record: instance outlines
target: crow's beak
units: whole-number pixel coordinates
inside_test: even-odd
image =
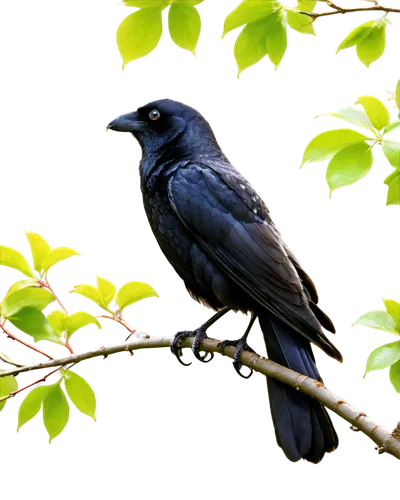
[[[121,116],[117,118],[108,124],[107,128],[115,131],[124,132],[134,132],[139,130],[147,124],[140,119],[139,113],[133,112]]]

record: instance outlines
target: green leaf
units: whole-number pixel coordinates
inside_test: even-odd
[[[195,51],[200,34],[201,28],[201,21],[200,16],[196,8],[191,5],[175,3],[171,5],[169,12],[169,19],[168,17],[170,35],[175,44],[182,48],[190,51],[195,55]]]
[[[315,31],[313,25],[313,21],[311,17],[301,13],[294,9],[286,9],[287,17],[287,22],[290,27],[291,28],[303,34],[308,34],[315,35]],[[307,8],[303,10],[308,11]]]
[[[371,371],[383,369],[388,367],[396,363],[400,360],[400,340],[392,343],[381,346],[373,351],[370,355],[367,361],[367,365],[366,370],[364,376]]]
[[[46,340],[57,343],[60,343],[60,339],[54,331],[44,315],[37,309],[27,307],[18,311],[15,315],[9,317],[8,320],[17,328],[33,337],[35,342],[42,340]]]
[[[96,400],[94,392],[88,383],[81,377],[72,371],[69,370],[63,373],[67,394],[78,410],[92,418],[96,421],[95,413],[96,409]]]
[[[317,2],[316,0],[298,0],[298,4],[296,8],[298,10],[308,12],[313,12]]]
[[[125,307],[143,299],[150,297],[158,297],[158,295],[153,288],[149,285],[145,283],[137,281],[133,281],[126,284],[121,287],[117,294],[116,298],[116,302],[121,312]]]
[[[358,98],[356,104],[360,103],[363,107],[368,116],[369,119],[373,126],[378,130],[380,130],[389,124],[390,120],[390,116],[388,111],[384,104],[378,99],[374,97],[370,96],[363,96]]]
[[[361,142],[346,147],[335,154],[328,165],[326,177],[330,190],[331,195],[335,189],[352,184],[364,177],[370,170],[372,166],[373,160],[371,149],[367,143]]]
[[[347,146],[367,140],[372,140],[356,131],[349,129],[336,129],[319,134],[309,143],[305,151],[303,158],[302,166],[307,163],[321,161],[329,158],[336,154],[339,151]]]
[[[38,414],[41,408],[43,401],[48,389],[48,386],[41,386],[34,389],[26,396],[21,405],[19,409],[18,416],[18,424],[17,433],[20,428]]]
[[[352,31],[350,33],[342,42],[339,46],[336,53],[344,49],[346,49],[356,45],[362,41],[370,33],[372,29],[375,25],[375,21],[369,21],[357,27]]]
[[[268,20],[267,49],[268,55],[271,62],[275,65],[275,69],[277,69],[285,53],[287,46],[287,23],[282,10],[280,10],[272,15]]]
[[[397,108],[400,109],[400,79],[397,83],[397,85],[395,95],[395,100]]]
[[[43,261],[42,266],[45,273],[53,266],[59,262],[69,258],[73,256],[80,255],[76,251],[70,248],[66,247],[58,247],[50,251],[50,252]]]
[[[390,23],[385,17],[384,22],[377,22],[365,38],[362,39],[357,45],[356,49],[359,60],[368,68],[370,64],[374,62],[381,57],[385,49],[386,43],[386,37],[385,33],[386,25]]]
[[[66,317],[66,330],[69,338],[79,329],[83,327],[91,324],[95,324],[101,330],[101,326],[97,319],[88,313],[86,312],[77,312],[70,314]]]
[[[15,283],[11,286],[7,292],[6,296],[16,291],[24,289],[24,288],[33,287],[37,288],[40,287],[39,281],[36,279],[31,279],[27,280],[22,280]]]
[[[110,281],[106,279],[97,276],[97,287],[102,297],[104,305],[108,307],[110,303],[114,298],[116,293],[116,288],[114,284]]]
[[[357,126],[362,127],[371,131],[375,131],[366,113],[358,108],[350,107],[345,107],[347,108],[342,108],[334,112],[325,112],[315,117],[318,118],[324,116],[331,116],[339,118],[345,121]]]
[[[398,362],[392,365],[391,365],[389,373],[390,379],[391,382],[395,389],[397,393],[400,393],[400,361],[398,361]]]
[[[7,376],[0,378],[0,398],[6,396],[7,396],[11,393],[16,391],[18,389],[18,385],[16,380],[14,376],[10,375],[11,376]],[[0,411],[3,409],[7,401],[8,400],[3,400],[5,401],[0,402]]]
[[[234,53],[238,68],[238,78],[243,71],[263,59],[267,54],[267,24],[264,19],[262,20],[248,24],[240,33],[235,43],[234,49]]]
[[[118,28],[117,33],[117,42],[119,50],[123,60],[123,68],[130,62],[136,59],[146,56],[155,49],[162,35],[162,17],[160,8],[146,8],[135,12],[124,19]]]
[[[400,333],[400,303],[397,302],[393,300],[387,299],[383,299],[387,312],[393,319],[395,322],[397,331]]]
[[[387,199],[387,205],[400,205],[400,172],[396,169],[392,174],[387,177],[384,182],[389,187]]]
[[[170,0],[170,3],[174,4],[175,3],[186,4],[193,5],[197,5],[203,2],[205,0]]]
[[[396,324],[392,317],[385,311],[380,311],[376,310],[367,313],[361,316],[353,325],[361,325],[395,334],[399,334],[396,328]]]
[[[163,8],[167,7],[169,2],[166,0],[123,0],[121,5],[140,8],[153,8],[157,7],[159,8]]]
[[[393,134],[393,132],[399,132],[400,130],[400,120],[393,120],[387,124],[381,131],[382,136],[385,137],[385,135]]]
[[[11,248],[4,246],[0,245],[0,265],[7,266],[18,270],[27,276],[31,278],[36,278],[31,268],[26,260],[22,254],[15,250]]]
[[[50,324],[55,334],[59,337],[61,337],[62,333],[67,329],[66,324],[67,315],[62,311],[58,310],[55,310],[48,315],[47,318],[48,323]]]
[[[108,308],[104,301],[103,296],[97,288],[91,285],[84,284],[75,286],[74,290],[70,291],[70,293],[77,293],[91,300],[104,309],[108,312]]]
[[[391,165],[395,168],[400,171],[400,143],[398,142],[388,140],[384,140],[382,143],[382,147],[385,155]]]
[[[43,419],[45,427],[49,435],[49,443],[63,431],[69,419],[69,405],[66,397],[58,382],[52,386],[48,386],[48,390],[43,401]]]
[[[280,9],[281,7],[279,2],[272,0],[244,0],[240,5],[227,16],[224,25],[223,37],[232,30],[249,23],[253,23],[262,19],[265,19],[275,11]]]
[[[42,270],[42,262],[52,249],[45,239],[38,234],[30,231],[25,231],[28,240],[30,245],[34,263],[34,268],[39,274]]]
[[[40,311],[44,309],[55,300],[54,296],[48,291],[42,288],[32,287],[29,287],[14,291],[6,296],[0,305],[3,317],[7,318],[13,315],[23,308],[30,307],[40,310]]]
[[[3,352],[0,351],[0,360],[4,361],[3,362],[11,364],[17,367],[21,367],[24,365],[20,364],[19,364],[12,360],[8,355]]]

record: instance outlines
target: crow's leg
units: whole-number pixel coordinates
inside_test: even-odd
[[[225,347],[230,346],[237,347],[234,356],[234,360],[233,365],[236,371],[241,377],[246,379],[250,378],[253,373],[253,369],[250,369],[250,374],[246,376],[241,373],[242,364],[240,362],[240,357],[242,352],[245,351],[255,352],[247,343],[247,338],[254,323],[257,317],[257,315],[253,312],[248,326],[243,336],[238,340],[234,341],[230,341],[226,340],[220,343],[219,347],[223,354]]]
[[[182,356],[181,341],[189,337],[194,336],[195,338],[192,345],[192,350],[195,356],[199,361],[207,363],[213,359],[214,355],[215,354],[206,352],[203,356],[200,353],[200,345],[202,339],[208,338],[206,333],[207,329],[228,312],[232,308],[225,307],[219,311],[210,319],[194,331],[183,331],[176,334],[171,346],[171,350],[181,364],[188,367],[191,363],[186,364],[181,359]],[[207,360],[208,354],[210,356]]]

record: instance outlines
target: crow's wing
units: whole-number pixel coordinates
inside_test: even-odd
[[[310,295],[305,288],[279,233],[276,229],[265,205],[248,182],[230,165],[190,163],[184,167],[177,169],[170,178],[168,193],[171,205],[181,221],[212,260],[259,304],[264,307],[287,323],[334,358],[341,359],[340,353],[329,341],[322,332],[318,314],[319,310],[311,301]]]

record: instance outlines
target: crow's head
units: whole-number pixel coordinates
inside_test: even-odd
[[[200,114],[192,108],[181,103],[167,99],[152,102],[140,108],[136,111],[121,116],[112,121],[106,128],[121,132],[129,132],[133,134],[139,142],[144,152],[160,149],[164,149],[174,142],[180,141],[182,134],[188,142],[192,142],[193,136],[202,131],[212,132],[208,124]]]

